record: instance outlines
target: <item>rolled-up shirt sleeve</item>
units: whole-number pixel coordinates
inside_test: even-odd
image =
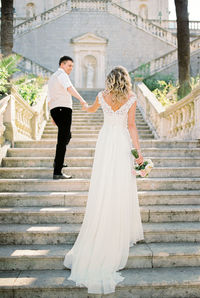
[[[73,86],[68,75],[64,73],[60,73],[58,76],[58,79],[61,84],[64,88],[69,88],[67,87]]]

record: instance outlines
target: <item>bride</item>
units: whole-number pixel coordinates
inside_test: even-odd
[[[71,273],[68,279],[75,281],[77,286],[84,286],[88,288],[88,293],[99,294],[108,294],[114,292],[117,283],[121,282],[124,278],[118,270],[125,268],[129,254],[129,247],[133,246],[138,241],[144,239],[143,229],[141,221],[140,210],[138,199],[136,180],[136,176],[132,174],[133,166],[133,157],[130,150],[134,147],[139,151],[139,158],[135,160],[139,164],[143,162],[143,158],[141,154],[137,131],[135,123],[136,99],[135,95],[131,90],[132,86],[128,71],[123,67],[119,66],[114,68],[107,76],[105,90],[99,93],[93,105],[82,108],[90,113],[94,113],[101,105],[104,115],[104,123],[99,133],[97,141],[86,208],[83,222],[78,236],[74,245],[69,252],[65,255],[64,266],[71,269]]]

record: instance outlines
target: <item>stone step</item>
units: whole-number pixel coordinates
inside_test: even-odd
[[[79,134],[98,134],[100,130],[101,129],[92,129],[90,130],[86,129],[88,130],[78,129],[71,129],[71,131],[74,135],[74,133]],[[44,129],[43,134],[56,134],[58,133],[58,129],[56,128],[54,129]]]
[[[92,119],[90,120],[74,120],[72,121],[72,125],[76,126],[81,125],[82,127],[83,123],[85,125],[91,125],[95,126],[98,125],[96,126],[100,125],[102,126],[104,122],[102,118],[102,120],[97,120],[99,121]],[[135,124],[136,122],[136,126],[138,125],[142,125],[147,123],[142,119],[136,119]]]
[[[51,157],[6,157],[2,159],[2,166],[5,167],[51,167],[53,164],[53,160],[54,160],[53,156]],[[155,167],[199,167],[200,165],[200,157],[183,157],[185,158],[179,157],[154,157],[149,156],[148,158],[150,158],[154,164]],[[71,156],[73,157],[67,157],[65,158],[65,162],[71,167],[91,167],[93,163],[94,157],[75,157]]]
[[[199,283],[200,267],[177,267],[173,268],[146,268],[128,269],[121,271],[124,280],[117,285],[114,297],[118,298],[131,297],[138,297],[147,298],[151,297],[158,298],[180,298],[199,297],[200,287]],[[100,297],[100,295],[89,295],[87,290],[88,289],[82,286],[76,286],[75,283],[67,279],[70,274],[70,270],[27,270],[21,271],[18,270],[14,271],[4,271],[0,272],[0,282],[2,286],[0,289],[2,298],[20,297],[27,298],[45,297],[52,298],[64,298],[69,297],[77,298]]]
[[[32,157],[44,157],[48,156],[50,157],[54,157],[55,153],[55,148],[10,148],[7,152],[7,156],[10,157],[18,157],[22,156],[27,157],[31,156]],[[95,148],[68,148],[67,146],[67,150],[66,154],[70,156],[94,156],[95,150]]]
[[[102,125],[104,121],[104,118],[100,118],[96,119],[92,118],[83,119],[77,118],[72,118],[72,125],[79,125],[83,124],[89,126],[87,125],[91,125],[91,123],[94,125]],[[141,117],[137,117],[135,120],[135,123],[138,124],[140,123],[144,125],[144,124],[147,125],[146,121]],[[52,119],[46,124],[47,126],[51,125],[55,125],[52,120]]]
[[[73,111],[72,115],[72,119],[80,119],[78,118],[83,119],[102,119],[104,118],[104,114],[101,112],[93,114],[92,113],[88,114],[90,113],[84,113],[83,111],[83,113],[79,111]],[[135,118],[138,119],[144,119],[141,113],[140,112],[136,112],[135,114]],[[50,120],[51,122],[51,119]]]
[[[72,133],[72,139],[73,137],[82,138],[86,138],[86,139],[88,138],[97,140],[98,134],[80,134]],[[43,132],[42,139],[55,139],[56,141],[57,137],[57,134],[44,134]]]
[[[97,115],[79,115],[73,114],[72,117],[73,121],[84,121],[82,122],[87,121],[93,120],[98,121],[103,121],[104,117],[104,115],[103,114]],[[135,117],[136,120],[144,120],[143,116],[140,114],[136,114]]]
[[[63,223],[56,224],[50,223],[52,224],[0,224],[0,244],[5,245],[12,244],[73,244],[75,241],[80,230],[80,224],[61,224]],[[143,223],[144,235],[146,243],[175,242],[200,242],[200,222],[168,222],[166,223]]]
[[[70,179],[66,180],[38,179],[0,179],[0,192],[10,192],[14,191],[18,192],[27,191],[82,191],[88,191],[89,187],[90,181],[89,179]],[[200,190],[200,178],[148,178],[142,179],[144,178],[138,178],[137,182],[138,190],[146,191],[155,190]]]
[[[183,266],[183,267],[200,266],[200,250],[199,252],[200,243],[181,242],[181,243],[148,243],[138,243],[129,249],[129,256],[125,268],[152,268],[171,267],[171,268]],[[65,269],[63,262],[66,253],[71,249],[72,245],[56,244],[58,245],[5,245],[0,247],[0,270],[59,270]]]
[[[72,134],[73,135],[82,134],[87,135],[96,134],[94,135],[98,136],[100,129],[93,130],[95,129],[87,130],[83,130],[73,129],[71,130]],[[58,130],[57,129],[57,128],[53,129],[44,129],[43,135],[47,134],[52,135],[57,135]],[[138,129],[138,133],[141,134],[152,134],[152,133],[149,129],[145,129],[141,128],[143,129]]]
[[[82,110],[80,106],[76,105],[73,105],[73,114],[88,115],[103,114],[103,113],[102,109],[98,109],[95,113],[88,113]],[[136,114],[138,114],[142,115],[139,109],[136,107]]]
[[[86,117],[82,116],[75,116],[73,113],[72,118],[72,124],[75,123],[83,123],[87,124],[87,122],[97,122],[95,123],[100,124],[104,122],[105,117],[103,115],[95,116],[97,117],[90,116]],[[135,118],[135,122],[141,122],[146,124],[147,125],[146,121],[144,119],[141,115],[136,115]],[[52,125],[54,122],[53,123],[52,118],[50,118],[50,120],[45,124],[48,125]]]
[[[103,114],[95,115],[86,115],[88,114],[77,115],[73,113],[72,118],[74,120],[83,120],[81,121],[90,120],[102,120],[104,119],[104,115]],[[135,119],[140,119],[144,120],[143,116],[140,114],[136,114],[135,117]]]
[[[102,125],[92,125],[94,126],[88,125],[73,125],[72,123],[71,129],[74,130],[86,130],[88,131],[95,130],[99,131],[101,129]],[[57,131],[57,126],[55,125],[46,125],[45,128],[45,130],[53,130]],[[140,124],[142,125],[137,125],[137,129],[149,129],[148,125],[144,124]]]
[[[98,134],[93,134],[89,133],[87,134],[72,132],[72,139],[73,137],[78,138],[86,138],[86,139],[88,138],[93,139],[93,138],[97,140],[98,136]],[[143,132],[144,131],[138,132],[139,137],[144,139],[148,138],[146,139],[154,138],[153,134],[150,131],[146,132],[143,133]],[[57,133],[55,134],[52,133],[48,134],[43,133],[42,138],[43,139],[47,138],[52,139],[57,139]]]
[[[32,191],[28,192],[0,192],[0,207],[20,207],[24,206],[27,207],[38,206],[42,207],[55,206],[69,206],[73,207],[78,206],[85,206],[87,201],[88,192],[81,192],[83,191],[75,192],[50,192],[46,191],[40,192],[34,192]],[[138,195],[140,206],[149,205],[164,205],[166,206],[171,205],[200,205],[200,190],[172,190],[167,191],[138,191]]]
[[[141,149],[142,148],[163,148],[167,149],[172,148],[183,148],[187,149],[200,148],[200,141],[164,141],[152,139],[153,140],[140,140]],[[55,140],[40,140],[36,141],[35,140],[31,141],[16,141],[15,143],[15,147],[20,148],[54,148],[56,144]],[[87,148],[91,148],[96,146],[96,140],[89,140],[73,138],[70,142],[68,148],[72,147]]]
[[[97,113],[93,114],[89,114],[79,113],[73,112],[72,117],[74,119],[82,120],[91,119],[95,119],[99,120],[100,119],[104,119],[104,117],[103,113],[95,114]],[[144,119],[141,113],[136,113],[135,116],[136,119]],[[48,123],[52,120],[50,119],[47,123]]]
[[[77,224],[82,223],[84,216],[85,211],[85,207],[43,207],[45,208],[37,207],[9,207],[5,208],[1,207],[0,210],[0,223],[3,224],[7,223],[8,224],[21,224],[19,223],[28,224],[56,224],[60,223],[73,224]],[[196,205],[186,205],[176,206],[172,205],[164,206],[155,206],[144,206],[140,207],[141,213],[142,222],[158,223],[167,222],[191,222],[200,221],[200,206]]]
[[[51,179],[52,177],[53,167],[0,167],[0,178],[29,178]],[[199,177],[200,167],[154,167],[148,177],[157,178],[174,178]],[[63,173],[69,174],[77,178],[91,178],[92,167],[68,167],[63,169]]]
[[[76,121],[72,119],[72,126],[80,126],[82,125],[86,127],[91,127],[91,124],[86,123],[85,120],[76,123]],[[136,119],[135,121],[137,125],[140,123],[142,124],[140,125],[146,126],[148,127],[147,123],[144,120],[140,119]],[[56,127],[56,126],[52,120],[48,122],[47,122],[45,127]],[[99,124],[99,121],[95,121],[98,123],[94,124],[96,123],[93,123],[93,126],[102,126],[103,122],[104,122],[103,119],[102,119]]]
[[[55,150],[56,144],[56,140],[54,139],[40,139],[42,140],[34,141],[16,141],[15,143],[15,147],[18,148],[54,148]],[[80,148],[78,147],[85,148],[94,148],[96,145],[96,140],[92,139],[87,139],[79,138],[81,139],[74,138],[72,139],[71,139],[69,144],[68,147],[69,148]]]
[[[142,148],[142,153],[144,157],[152,156],[153,157],[186,157],[200,157],[200,148],[187,149],[183,148]],[[54,157],[55,153],[55,148],[10,148],[7,152],[7,157],[18,157],[22,156],[27,157],[33,157],[35,156],[40,157],[44,157],[48,156],[50,157]],[[81,157],[86,156],[94,156],[95,150],[95,148],[73,148],[67,147],[67,151],[66,155],[69,156],[77,156]]]

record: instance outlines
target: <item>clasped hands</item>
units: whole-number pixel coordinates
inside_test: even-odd
[[[87,111],[88,105],[89,104],[85,101],[83,101],[81,102],[82,108],[83,111]]]

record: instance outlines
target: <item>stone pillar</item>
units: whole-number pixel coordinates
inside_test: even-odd
[[[17,134],[17,129],[15,123],[15,98],[11,95],[10,94],[10,99],[7,106],[6,110],[4,114],[4,124],[6,128],[5,133],[5,139],[11,142],[13,148],[14,144],[14,139]]]
[[[194,135],[194,139],[199,139],[200,141],[200,93],[195,100],[195,104],[194,109],[195,113],[194,117],[195,115],[195,126]]]

